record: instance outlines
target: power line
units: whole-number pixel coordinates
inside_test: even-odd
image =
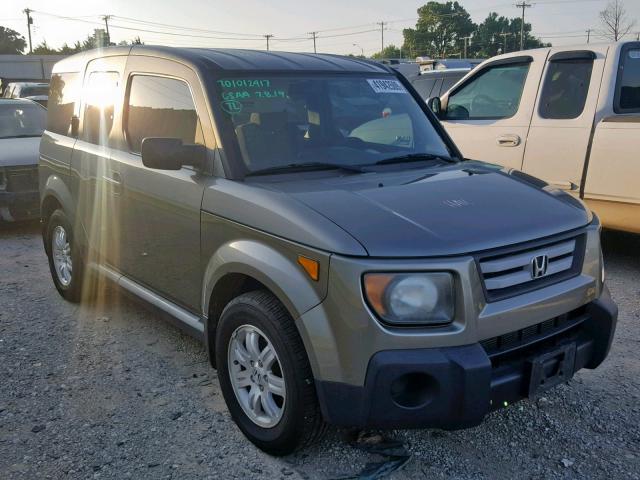
[[[380,25],[381,37],[381,54],[384,50],[384,30],[385,22],[383,21],[381,22],[377,22],[377,25]]]
[[[525,8],[529,8],[533,5],[526,3],[526,1],[522,1],[521,3],[517,3],[515,6],[519,8],[522,8],[522,21],[521,25],[520,42],[520,51],[524,50],[524,36],[525,14]]]
[[[274,35],[272,34],[267,34],[263,35],[266,40],[266,50],[269,51],[269,42],[270,38],[274,37]]]
[[[310,35],[312,35],[313,41],[314,54],[315,53],[317,53],[316,46],[316,39],[318,32],[316,31],[312,31],[314,32],[309,32]]]
[[[106,39],[106,43],[107,47],[111,42],[111,39],[109,30],[109,26],[108,21],[111,17],[111,15],[103,15],[102,18],[104,21],[106,29],[106,33],[107,37]]]
[[[29,45],[29,53],[33,52],[32,48],[32,44],[31,25],[33,24],[33,20],[31,16],[30,15],[32,11],[31,9],[27,8],[26,8],[22,11],[26,14],[27,18],[28,35]]]

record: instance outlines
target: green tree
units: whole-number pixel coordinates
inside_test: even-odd
[[[0,54],[22,54],[27,45],[24,37],[17,32],[11,29],[0,26]]]
[[[35,47],[33,49],[33,54],[40,55],[48,55],[57,54],[60,52],[54,48],[49,47],[45,39],[43,42],[39,44]]]
[[[374,53],[371,58],[378,59],[401,58],[401,50],[397,47],[392,44],[387,46],[380,52]]]
[[[129,41],[125,40],[121,41],[116,45],[121,46],[142,45],[144,45],[144,41],[143,43],[138,35],[131,40]]]
[[[461,52],[463,44],[463,38],[470,36],[476,27],[466,9],[456,1],[443,3],[431,1],[418,9],[418,20],[415,29],[403,29],[404,40],[403,51],[409,52],[409,56],[422,56],[443,57]]]
[[[506,53],[519,50],[520,46],[520,31],[522,22],[521,18],[508,18],[503,16],[499,16],[496,12],[491,12],[482,23],[478,25],[470,44],[470,56],[482,58],[488,58],[502,53]],[[524,27],[524,48],[529,49],[550,46],[539,39],[531,35],[532,25],[525,22]]]

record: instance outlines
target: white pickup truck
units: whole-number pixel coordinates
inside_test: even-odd
[[[453,86],[441,99],[431,98],[428,102],[466,158],[485,160],[522,171],[544,180],[554,187],[571,191],[584,200],[598,215],[605,227],[640,233],[640,42],[620,42],[610,44],[547,48],[512,53],[495,57],[484,62]]]

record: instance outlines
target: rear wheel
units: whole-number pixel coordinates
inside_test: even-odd
[[[74,239],[72,226],[63,210],[55,210],[48,220],[45,239],[51,274],[57,290],[64,298],[72,302],[79,302],[81,297],[83,270],[83,262]]]
[[[324,423],[319,408],[312,374],[303,344],[293,321],[279,301],[270,293],[263,291],[254,291],[242,295],[231,301],[223,311],[217,328],[216,343],[216,360],[222,392],[233,419],[248,439],[260,448],[273,455],[285,455],[316,440],[324,431]]]

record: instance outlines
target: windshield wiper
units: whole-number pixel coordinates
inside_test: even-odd
[[[424,153],[410,153],[412,154],[407,154],[388,158],[378,161],[373,165],[383,165],[400,163],[411,162],[423,161],[428,160],[440,160],[451,163],[455,163],[457,161],[454,159],[449,157],[432,154]]]
[[[307,162],[305,163],[296,163],[285,165],[265,168],[247,173],[246,176],[253,176],[264,175],[302,171],[307,171],[329,169],[338,169],[350,172],[361,173],[365,173],[369,171],[358,165],[347,165],[324,162]]]

